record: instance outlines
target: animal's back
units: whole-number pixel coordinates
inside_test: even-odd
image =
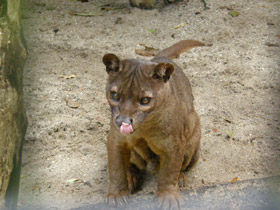
[[[183,40],[161,51],[151,60],[158,63],[171,63],[175,66],[175,71],[170,81],[172,92],[177,95],[177,96],[176,100],[180,103],[184,103],[187,107],[189,111],[193,111],[193,98],[191,86],[189,81],[187,77],[184,73],[182,69],[177,65],[171,59],[179,57],[180,54],[188,51],[195,47],[198,47],[205,46],[205,44],[199,41],[193,40]]]
[[[187,77],[184,73],[183,71],[178,65],[168,58],[164,57],[155,57],[155,58],[151,60],[158,63],[171,63],[174,65],[175,69],[174,73],[170,79],[169,81],[171,88],[172,93],[177,103],[182,104],[187,107],[188,111],[192,111],[193,109],[193,98],[191,85],[188,78]]]

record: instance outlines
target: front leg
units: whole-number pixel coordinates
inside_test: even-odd
[[[178,180],[180,173],[184,156],[184,145],[176,144],[176,140],[170,140],[173,145],[164,151],[160,156],[160,168],[158,180],[158,188],[157,197],[158,195],[157,203],[159,208],[164,209],[179,209],[183,201],[179,193]]]
[[[107,201],[108,205],[113,207],[115,206],[122,207],[126,202],[127,204],[128,194],[127,169],[129,162],[129,156],[130,152],[128,151],[125,143],[119,141],[118,136],[113,134],[115,133],[111,131],[109,132],[107,145],[108,157],[108,162],[109,180],[109,184],[107,196]]]

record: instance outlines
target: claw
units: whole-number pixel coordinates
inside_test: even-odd
[[[116,202],[114,197],[111,196],[106,199],[108,200],[107,203],[110,207],[112,207],[116,206]]]
[[[179,210],[181,208],[181,204],[183,201],[181,197],[178,192],[163,192],[165,193],[161,193],[156,197],[157,201],[156,199],[157,208],[161,209],[162,210]]]
[[[107,196],[106,201],[107,205],[111,207],[124,207],[128,202],[128,192],[126,191],[120,191],[122,192],[112,194],[112,193]]]
[[[186,177],[184,173],[185,172],[181,172],[178,179],[178,183],[179,187],[182,187],[180,188],[185,187],[186,187],[186,181],[187,183],[186,178]]]
[[[122,197],[123,200],[126,205],[128,203],[128,199],[129,197],[125,195],[125,196]]]

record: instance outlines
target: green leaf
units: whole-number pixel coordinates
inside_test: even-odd
[[[20,179],[24,179],[28,176],[27,175],[21,174],[20,177]]]
[[[154,29],[150,29],[149,32],[152,32],[150,33],[155,34],[156,32],[156,30]]]
[[[229,14],[230,16],[235,17],[239,16],[241,14],[239,12],[235,11],[230,11]]]
[[[228,138],[232,138],[233,135],[231,131],[226,131],[227,136]]]

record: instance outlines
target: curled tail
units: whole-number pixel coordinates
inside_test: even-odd
[[[157,54],[156,53],[155,58],[160,57],[165,57],[171,59],[179,57],[180,54],[189,50],[195,47],[204,46],[205,44],[199,41],[193,40],[183,40],[161,51]]]

